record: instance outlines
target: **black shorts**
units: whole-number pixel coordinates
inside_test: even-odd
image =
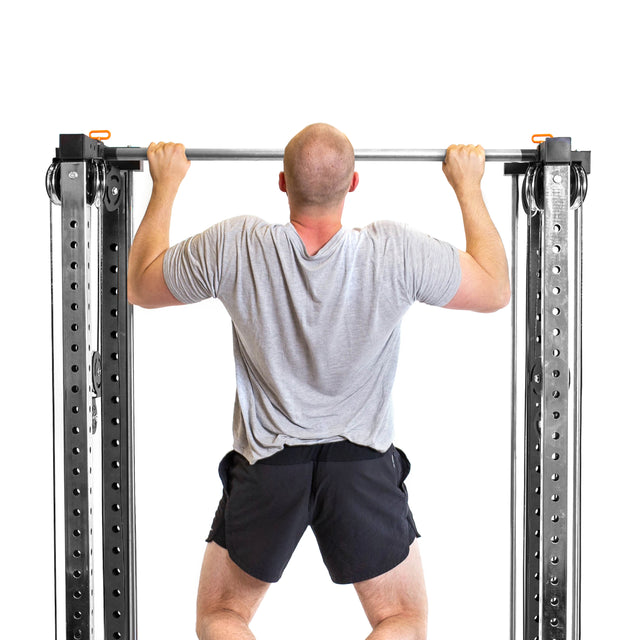
[[[419,536],[408,503],[408,496],[404,481],[409,473],[410,464],[405,454],[393,446],[383,453],[345,441],[335,443],[289,447],[251,466],[242,455],[232,451],[223,458],[218,469],[224,490],[207,539],[227,549],[232,560],[249,575],[266,582],[278,582],[307,526],[311,526],[332,580],[341,585],[370,579],[391,570],[407,557],[410,544]]]

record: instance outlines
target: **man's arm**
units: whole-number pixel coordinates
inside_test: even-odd
[[[155,308],[181,304],[170,292],[165,282],[163,272],[163,257],[169,246],[169,232],[172,207],[180,184],[189,169],[190,163],[187,159],[183,145],[170,143],[152,143],[148,149],[147,154],[151,176],[153,180],[153,190],[145,215],[138,229],[130,250],[127,285],[129,302],[146,308]]]
[[[466,251],[460,251],[460,262],[462,274],[461,283],[457,292],[445,308],[471,310],[481,312],[493,312],[506,306],[510,299],[509,269],[505,250],[497,230],[490,217],[482,196],[481,181],[484,171],[484,149],[479,146],[452,145],[447,149],[447,153],[443,166],[443,170],[457,197],[461,208],[466,239]]]

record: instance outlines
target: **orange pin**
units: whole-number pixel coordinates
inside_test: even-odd
[[[89,132],[89,136],[93,139],[102,141],[103,140],[108,140],[111,136],[111,132],[108,130],[94,130]]]

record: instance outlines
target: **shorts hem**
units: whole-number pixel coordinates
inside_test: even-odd
[[[276,577],[267,576],[258,571],[251,570],[242,563],[237,556],[234,551],[227,548],[228,553],[231,560],[245,573],[253,578],[269,584],[274,584],[278,582],[282,576],[282,574]]]
[[[251,577],[266,583],[273,584],[277,583],[282,578],[282,573],[276,578],[269,577],[253,570],[249,570],[239,559],[233,550],[231,549],[219,539],[216,539],[215,535],[210,534],[206,540],[207,544],[213,542],[226,550],[229,555],[229,557],[234,564],[245,573]]]
[[[411,544],[421,535],[412,533],[406,548],[396,559],[382,566],[385,568],[371,570],[362,576],[356,574],[355,578],[335,577],[329,571],[331,580],[334,584],[343,585],[354,584],[367,581],[378,577],[394,569],[407,559],[409,554]]]

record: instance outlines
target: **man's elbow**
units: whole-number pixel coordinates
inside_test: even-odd
[[[130,288],[128,288],[127,295],[127,299],[130,304],[135,306],[146,307],[142,299]]]
[[[161,280],[150,278],[147,273],[143,278],[132,277],[130,274],[127,281],[127,299],[130,304],[146,309],[155,309],[170,306],[182,305],[184,303],[175,298],[166,285],[163,279]]]
[[[496,312],[508,306],[511,299],[511,290],[508,282],[505,286],[497,289],[491,299],[485,311],[487,313],[491,313]]]
[[[161,307],[166,305],[162,304],[158,304],[154,299],[147,295],[142,295],[134,290],[128,288],[127,295],[127,299],[129,304],[146,309],[153,309]]]
[[[160,305],[147,300],[146,299],[132,294],[128,291],[127,300],[131,305],[146,309],[153,309],[158,308],[165,305]]]
[[[144,308],[150,308],[143,294],[144,289],[137,285],[134,279],[129,276],[127,280],[127,299],[130,305],[138,306]]]

